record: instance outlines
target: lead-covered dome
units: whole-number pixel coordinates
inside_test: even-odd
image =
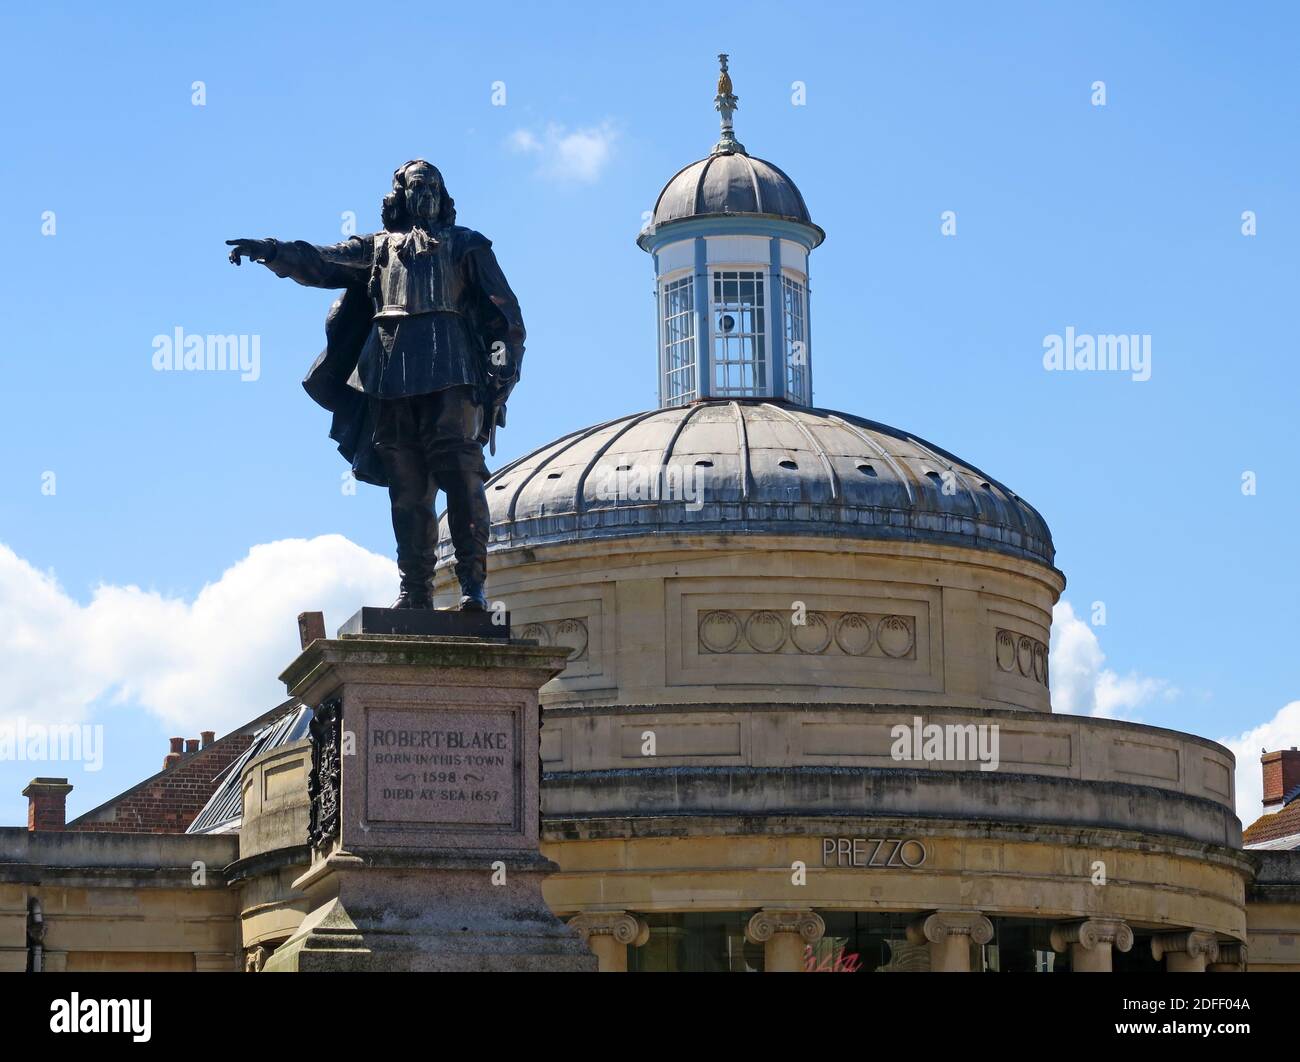
[[[819,244],[825,233],[813,223],[801,193],[789,176],[774,164],[741,152],[716,152],[683,168],[668,181],[656,201],[652,219],[654,228],[678,221],[700,217],[751,215],[774,217],[803,223],[817,229]]]
[[[846,413],[766,402],[714,401],[639,413],[570,433],[506,467],[490,478],[487,488],[492,517],[490,551],[659,533],[694,535],[807,535],[927,542],[990,550],[1052,566],[1055,555],[1049,528],[1036,510],[996,480],[941,449],[906,432]]]

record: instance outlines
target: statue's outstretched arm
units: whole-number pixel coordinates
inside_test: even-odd
[[[239,239],[226,241],[232,248],[229,256],[232,263],[239,265],[241,256],[250,258],[264,265],[278,276],[290,278],[303,285],[326,288],[343,288],[366,282],[373,259],[373,237],[354,237],[336,245],[320,246],[301,241],[282,242],[274,239]]]

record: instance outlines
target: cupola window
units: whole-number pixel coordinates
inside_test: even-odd
[[[722,397],[750,397],[768,394],[767,350],[765,340],[766,314],[763,273],[755,271],[716,271],[713,275],[713,394]]]
[[[697,398],[696,369],[695,310],[693,277],[689,275],[664,285],[662,297],[663,385],[664,404],[668,406],[682,405]]]
[[[786,396],[792,401],[805,405],[811,405],[811,395],[806,320],[806,293],[802,284],[788,276],[782,276],[782,284],[786,371]]]

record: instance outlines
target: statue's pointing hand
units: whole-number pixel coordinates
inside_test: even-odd
[[[263,262],[269,261],[276,256],[276,241],[269,239],[254,239],[240,238],[226,241],[227,246],[232,247],[229,257],[230,262],[237,266],[241,264],[241,257],[247,257],[254,261]]]

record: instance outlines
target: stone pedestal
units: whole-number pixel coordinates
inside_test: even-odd
[[[542,898],[541,882],[558,867],[539,853],[539,687],[563,669],[567,651],[499,638],[373,634],[361,632],[313,641],[281,676],[290,694],[315,707],[312,734],[310,869],[293,883],[309,897],[309,912],[296,933],[264,962],[265,971],[407,970],[412,971],[596,970],[597,961],[576,932],[552,914]]]

